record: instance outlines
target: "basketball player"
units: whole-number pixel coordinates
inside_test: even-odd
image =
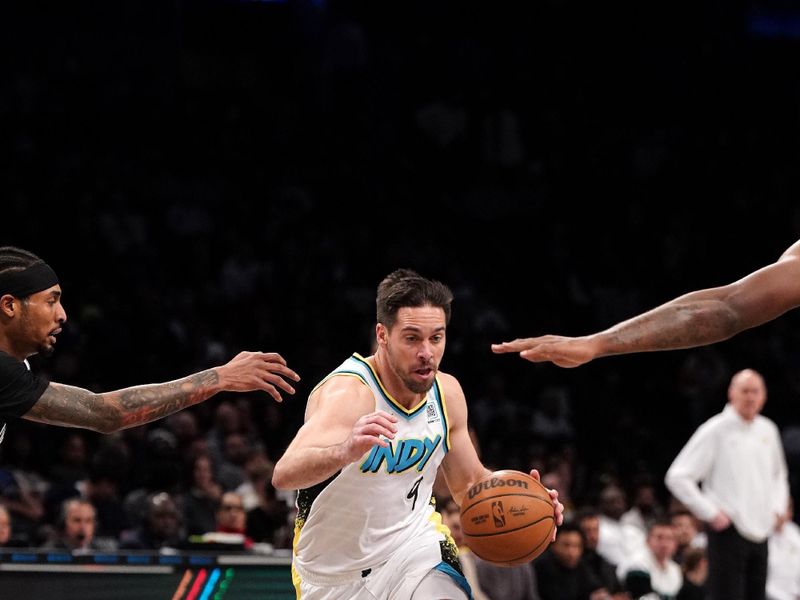
[[[0,420],[19,417],[43,423],[84,428],[107,433],[147,423],[203,401],[222,391],[265,391],[278,401],[282,400],[278,388],[292,394],[295,390],[284,378],[297,381],[299,376],[286,366],[286,361],[277,353],[242,352],[225,365],[210,369],[167,383],[145,385],[97,394],[84,389],[51,382],[30,372],[27,358],[35,354],[51,354],[67,317],[61,302],[62,292],[58,279],[52,268],[32,253],[15,247],[0,247]],[[5,431],[4,423],[0,435],[0,442]]]
[[[446,344],[446,328],[450,317],[452,293],[444,284],[421,277],[413,271],[401,269],[389,274],[379,285],[377,295],[376,351],[369,358],[353,354],[310,392],[304,423],[273,471],[273,484],[280,489],[299,489],[292,574],[298,597],[304,600],[430,600],[462,600],[472,596],[460,569],[456,549],[431,501],[433,483],[440,463],[451,494],[459,506],[470,484],[489,473],[479,460],[468,433],[466,400],[457,379],[438,370]],[[550,491],[560,525],[563,509],[555,491]]]
[[[647,312],[615,325],[604,331],[581,337],[568,337],[553,335],[522,339],[491,345],[495,353],[519,353],[521,357],[532,362],[552,362],[561,367],[575,367],[600,357],[630,353],[687,348],[706,345],[727,339],[743,331],[771,320],[800,305],[800,240],[788,248],[776,262],[762,268],[731,284],[692,292],[672,300]]]

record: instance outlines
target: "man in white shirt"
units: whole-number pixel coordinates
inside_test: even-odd
[[[800,526],[793,521],[793,507],[790,500],[790,506],[787,516],[787,522],[770,536],[768,544],[769,553],[768,560],[767,596],[768,600],[800,600]]]
[[[722,412],[701,425],[673,462],[666,475],[666,484],[672,493],[699,518],[708,523],[709,595],[710,600],[764,600],[767,574],[767,537],[785,522],[789,497],[787,467],[778,429],[773,422],[760,414],[767,397],[766,387],[762,376],[754,370],[746,369],[734,374],[728,389],[729,402]]]
[[[663,599],[675,599],[683,583],[683,578],[680,566],[672,558],[677,548],[676,532],[670,521],[662,518],[652,523],[648,528],[645,547],[622,560],[617,570],[617,577],[621,582],[628,583],[630,574],[645,573],[649,576],[651,589]]]

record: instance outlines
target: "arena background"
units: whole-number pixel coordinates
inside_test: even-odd
[[[787,440],[795,494],[800,472],[796,430],[800,425],[800,312],[705,349],[603,359],[573,371],[490,354],[490,342],[546,333],[586,334],[695,288],[727,283],[777,258],[800,234],[798,187],[800,10],[781,0],[626,3],[583,3],[567,0],[526,3],[393,2],[179,0],[99,3],[13,3],[0,8],[6,66],[2,89],[2,243],[24,246],[45,258],[60,274],[69,321],[53,357],[34,364],[55,381],[101,390],[170,379],[225,361],[241,349],[278,350],[303,377],[296,396],[277,406],[263,394],[254,395],[253,409],[270,455],[276,460],[301,422],[305,396],[317,381],[351,352],[369,353],[376,285],[387,272],[407,266],[451,284],[456,296],[443,369],[462,379],[486,464],[517,469],[569,460],[576,470],[572,498],[590,503],[599,484],[613,476],[629,483],[644,473],[661,485],[664,470],[699,422],[722,409],[729,375],[750,366],[764,373],[771,395],[764,412],[779,424]],[[45,471],[66,431],[14,424],[37,436],[34,460]],[[551,407],[566,409],[570,431],[533,433],[532,420]],[[195,410],[207,426],[218,397]],[[145,476],[132,464],[126,480],[131,488]],[[100,436],[86,434],[91,449],[101,444]]]

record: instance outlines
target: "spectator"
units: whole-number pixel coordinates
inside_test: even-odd
[[[133,529],[122,533],[120,543],[120,549],[159,550],[163,553],[168,553],[180,547],[184,537],[181,531],[181,522],[180,513],[175,501],[170,494],[163,492],[148,495],[145,504],[145,518],[142,524]]]
[[[80,498],[71,498],[63,501],[57,525],[57,534],[55,538],[48,541],[43,547],[47,549],[61,549],[76,553],[91,551],[100,549],[95,541],[96,513],[94,506],[88,501]],[[107,550],[115,548],[103,548]]]
[[[240,538],[244,548],[250,550],[253,546],[253,540],[247,535],[246,526],[246,513],[241,495],[235,492],[225,492],[222,496],[216,512],[215,527],[214,531],[218,533],[231,534]]]
[[[548,550],[533,563],[536,574],[539,594],[542,600],[608,600],[611,596],[594,575],[588,565],[582,561],[584,539],[578,526],[572,523],[565,523],[559,528],[556,540],[550,544]]]
[[[200,455],[193,462],[191,472],[191,480],[188,491],[183,495],[181,503],[187,535],[195,535],[214,530],[216,520],[215,513],[223,492],[222,488],[216,480],[211,459],[205,455]]]
[[[711,600],[763,600],[767,577],[767,539],[771,532],[785,523],[789,498],[787,467],[778,430],[773,422],[760,414],[767,398],[766,386],[761,375],[752,369],[745,369],[733,375],[728,388],[728,403],[723,411],[700,426],[677,456],[666,474],[666,482],[673,494],[697,516],[709,524],[707,549],[709,565],[708,591]]]
[[[677,563],[682,564],[684,555],[692,548],[698,548],[705,549],[707,544],[706,536],[704,532],[699,531],[699,524],[697,518],[688,510],[679,508],[671,511],[670,520],[676,533],[677,548],[674,559]]]
[[[615,567],[604,558],[597,551],[600,529],[600,521],[599,514],[592,507],[586,507],[578,512],[576,521],[583,535],[585,546],[582,560],[586,563],[594,575],[605,589],[610,593],[615,600],[622,600],[626,598],[623,588],[617,577]]]
[[[463,573],[471,588],[474,600],[492,600],[492,597],[486,594],[481,587],[476,564],[479,559],[473,554],[465,542],[461,525],[460,508],[452,497],[447,497],[441,503],[441,513],[442,523],[448,528],[451,537],[458,550],[458,554]]]
[[[800,600],[800,528],[793,518],[793,503],[791,499],[785,522],[770,537],[768,543],[768,570],[766,591],[768,600]]]
[[[600,494],[599,539],[597,546],[597,552],[616,568],[624,558],[644,547],[644,534],[635,527],[623,523],[621,519],[627,508],[625,494],[621,487],[614,483],[609,483],[602,490]]]
[[[685,551],[681,565],[683,576],[683,584],[677,596],[677,600],[706,600],[707,595],[706,582],[708,571],[708,564],[705,549],[697,547],[689,547]]]
[[[8,546],[12,538],[12,526],[10,512],[0,503],[0,547]]]
[[[661,519],[664,515],[664,511],[658,499],[655,487],[649,476],[638,481],[635,485],[633,491],[633,500],[631,508],[622,515],[620,522],[624,525],[629,525],[635,527],[645,536],[650,526],[655,520]]]
[[[292,539],[293,527],[290,521],[290,511],[285,502],[277,497],[275,489],[271,482],[272,472],[272,463],[264,462],[253,468],[251,474],[254,491],[256,498],[256,505],[247,511],[246,522],[246,529],[249,536],[257,543],[267,543],[276,548],[290,548]]]
[[[623,583],[626,589],[630,591],[631,586],[629,582],[641,578],[641,574],[647,575],[653,590],[664,600],[674,600],[681,588],[683,580],[680,566],[672,559],[677,547],[674,528],[668,520],[663,519],[653,522],[648,531],[646,541],[646,548],[624,559],[617,568],[617,576]]]

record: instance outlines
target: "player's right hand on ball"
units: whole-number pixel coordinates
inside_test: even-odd
[[[345,444],[346,457],[350,463],[357,460],[374,446],[388,447],[388,442],[380,436],[393,440],[397,431],[396,423],[397,417],[385,411],[377,411],[363,416],[357,420]]]

